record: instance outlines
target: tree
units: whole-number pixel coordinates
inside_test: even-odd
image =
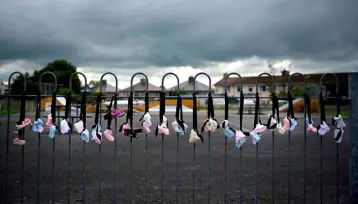
[[[268,63],[269,73],[274,76],[275,76],[277,72],[277,68],[275,66],[274,68],[274,63],[270,61],[268,61]]]
[[[59,87],[65,88],[69,88],[69,80],[72,73],[76,72],[77,68],[73,65],[65,60],[56,60],[46,65],[43,69],[35,70],[33,74],[30,77],[29,73],[25,73],[25,77],[27,82],[27,94],[37,94],[39,87],[39,79],[41,74],[47,71],[53,72],[57,79],[57,83]],[[18,76],[14,81],[11,86],[11,94],[20,94],[23,90],[22,77]],[[81,83],[78,76],[76,74],[72,79],[72,90],[75,94],[80,92]],[[54,78],[49,75],[45,75],[47,76],[42,77],[42,83],[54,83]]]
[[[93,87],[100,84],[100,81],[95,80],[91,80],[88,85]]]
[[[179,95],[183,95],[187,94],[187,91],[185,90],[180,89],[178,90],[173,90],[169,92],[170,97],[171,96],[175,96],[179,94]]]

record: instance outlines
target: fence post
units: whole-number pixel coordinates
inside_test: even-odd
[[[357,109],[358,101],[358,71],[353,73],[349,73],[349,95],[350,99],[349,110],[349,134],[350,140],[349,139],[350,144],[349,151],[349,202],[351,204],[355,203],[358,199],[358,125],[357,121],[358,117],[358,107]]]

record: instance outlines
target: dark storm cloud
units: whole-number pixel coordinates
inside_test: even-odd
[[[41,0],[30,2],[5,0],[1,3],[0,14],[0,60],[27,60],[42,64],[57,58],[65,58],[80,66],[117,66],[125,68],[155,66],[178,66],[183,65],[202,66],[209,61],[224,62],[256,56],[263,58],[289,58],[294,60],[305,59],[324,61],[350,60],[357,56],[358,40],[358,12],[358,1],[354,0],[339,1],[329,0],[310,1],[306,0],[293,1],[275,0],[215,1],[172,0],[160,1],[107,1],[83,0],[49,1]]]

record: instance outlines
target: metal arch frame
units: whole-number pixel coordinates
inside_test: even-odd
[[[293,77],[297,75],[302,77],[304,80],[305,94],[307,94],[307,80],[305,76],[301,73],[295,72],[297,73],[294,73],[289,76],[288,83],[288,92],[292,91],[291,90],[291,81]]]
[[[209,92],[210,94],[212,90],[211,87],[211,78],[207,73],[203,72],[199,72],[199,73],[195,75],[194,80],[193,86],[193,90],[194,94],[196,92],[196,88],[195,83],[198,76],[203,75],[204,75],[208,78],[209,82]]]
[[[224,86],[224,90],[226,94],[227,92],[227,81],[229,77],[229,76],[233,75],[237,75],[240,79],[241,92],[243,89],[243,82],[242,78],[240,74],[236,72],[232,72],[226,75],[228,76],[225,77]]]
[[[305,151],[304,160],[304,181],[305,179],[304,191],[305,203],[306,201],[306,192],[307,186],[306,188],[307,178],[307,164],[306,160],[307,156],[307,142],[306,138],[307,138],[306,126],[304,124],[304,153]],[[288,201],[290,204],[291,186],[291,133],[289,130],[289,136],[288,140],[289,142],[288,146],[289,152],[289,159],[288,164],[289,168],[288,183]],[[290,93],[291,89],[291,81],[293,77],[297,75],[302,77],[304,81],[304,91],[306,96],[307,94],[307,80],[305,76],[301,73],[297,72],[290,75],[288,81],[288,93]],[[307,111],[305,105],[304,107],[304,121],[307,116],[306,113]]]
[[[98,175],[99,173],[98,180],[98,192],[99,200],[103,199],[102,198],[102,184],[101,186],[102,180],[102,161],[101,157],[102,147],[102,143],[101,143],[97,146],[99,146],[99,153],[98,158],[99,156],[98,169]],[[115,148],[114,155],[115,160],[114,163],[115,164],[114,169],[114,175],[115,173],[114,180],[114,193],[115,199],[117,199],[116,174],[117,151],[117,138],[116,140],[117,132],[117,118],[115,118],[115,122],[114,141]],[[116,75],[114,73],[110,72],[106,72],[101,76],[100,81],[100,91],[99,93],[101,98],[102,94],[102,85],[103,78],[107,75],[111,75],[113,76],[115,80],[116,86],[115,94],[118,94],[118,79]],[[102,112],[102,108],[99,113],[99,124],[101,124],[102,120],[101,114]],[[117,98],[115,98],[114,104],[114,108],[117,108]],[[100,107],[102,107],[102,99],[100,102]]]
[[[224,136],[225,140],[224,162],[224,203],[227,203],[227,138],[228,137]],[[239,77],[240,79],[240,87],[241,91],[239,92],[243,92],[243,82],[242,78],[240,74],[236,72],[232,72],[228,74],[227,74],[224,81],[224,87],[225,97],[228,97],[227,90],[227,81],[231,75],[235,75]],[[242,192],[241,194],[242,188],[242,184],[241,186],[242,180],[242,173],[241,169],[242,161],[242,148],[240,148],[240,202],[241,204],[241,200]]]
[[[338,204],[339,196],[339,145],[340,147],[339,143],[336,143],[336,201]],[[322,93],[323,87],[323,83],[324,79],[327,75],[331,75],[335,77],[336,81],[335,80],[336,86],[336,97],[338,101],[339,99],[339,79],[337,75],[333,73],[326,73],[322,75],[320,79],[320,90]],[[323,198],[322,191],[322,185],[323,179],[322,175],[323,163],[322,155],[323,149],[322,151],[323,146],[322,143],[322,139],[323,137],[321,135],[320,139],[321,143],[320,148],[321,146],[321,155],[320,159],[321,175],[320,180],[321,178],[321,186],[320,184],[321,190],[320,195],[321,201],[321,203]]]
[[[259,80],[262,76],[266,75],[270,77],[271,77],[273,88],[273,93],[275,93],[276,89],[276,83],[273,76],[269,73],[265,72],[263,73],[262,73],[256,77],[256,93],[258,93],[258,86]]]
[[[102,92],[102,83],[104,76],[108,75],[112,75],[114,77],[116,84],[116,93],[118,93],[118,79],[116,75],[114,73],[110,72],[107,72],[103,74],[100,79],[100,95]]]
[[[87,77],[81,72],[76,72],[72,73],[69,79],[69,88],[72,93],[72,77],[75,75],[82,75],[85,80],[85,92],[87,92],[87,88],[88,86],[87,81]]]
[[[162,87],[162,92],[166,91],[165,90],[164,85],[164,81],[165,77],[167,77],[169,75],[173,75],[177,80],[177,88],[178,92],[180,88],[179,85],[180,85],[179,78],[175,73],[171,72],[167,73],[162,77],[162,83],[161,87],[162,85],[161,89]]]
[[[85,199],[86,183],[86,143],[87,142],[83,141],[82,150],[82,190],[81,201],[85,202],[84,201]],[[72,73],[69,79],[69,88],[71,93],[72,91],[72,77],[75,75],[82,75],[85,81],[85,93],[87,93],[87,88],[88,86],[87,81],[87,77],[81,72],[75,72],[73,73]],[[71,138],[69,138],[69,143],[71,140]],[[86,118],[83,119],[86,120]],[[71,135],[70,133],[69,135]]]
[[[39,78],[39,90],[41,95],[42,91],[42,77],[47,74],[49,74],[54,78],[54,82],[55,88],[53,92],[51,93],[55,93],[56,92],[58,88],[57,85],[58,85],[57,82],[57,78],[56,76],[53,72],[47,71],[43,73],[42,73]]]
[[[164,184],[163,186],[164,178],[164,174],[163,176],[164,170],[164,134],[162,134],[161,143],[161,201],[163,204],[164,200]],[[162,78],[162,82],[161,84],[162,94],[163,92],[165,97],[165,92],[164,81],[166,77],[170,75],[174,76],[177,80],[177,89],[179,92],[179,84],[180,86],[179,78],[175,73],[171,72],[168,73],[166,73]],[[178,173],[178,154],[179,154],[178,149],[179,133],[177,133],[176,152],[176,153],[177,171]],[[179,174],[177,173],[176,184],[176,190],[178,193],[178,184],[179,180],[178,175]],[[177,200],[176,200],[178,204],[179,199],[180,198],[176,197]],[[179,98],[179,93],[177,95]],[[164,108],[165,106],[165,102],[164,103]],[[162,117],[161,114],[160,117]],[[165,99],[163,100],[165,101]],[[165,108],[164,109],[165,111]]]
[[[18,71],[14,72],[9,76],[8,81],[9,90],[8,92],[8,96],[10,96],[11,86],[11,81],[12,77],[16,74],[19,74],[21,77],[22,75],[22,77],[24,81],[23,82],[23,87],[25,92],[26,90],[26,83],[27,83],[25,75],[20,72],[16,72]]]
[[[255,192],[255,203],[258,203],[259,195],[258,181],[259,177],[259,159],[258,155],[259,151],[259,143],[257,143],[256,146],[256,170],[255,181],[256,185]],[[273,95],[276,91],[276,83],[273,76],[269,73],[265,72],[260,74],[256,77],[256,95],[257,97],[259,93],[258,90],[259,79],[263,76],[266,75],[269,77],[271,77],[272,85],[273,86],[272,91]],[[256,113],[256,111],[255,112],[255,120],[256,118],[256,114],[259,116],[260,113]],[[256,108],[256,104],[261,102],[257,101],[255,103],[255,110]],[[272,138],[274,138],[274,132],[272,132]],[[257,111],[260,112],[260,110]],[[274,143],[275,142],[271,143],[274,144]],[[274,148],[273,151],[274,153]],[[274,195],[273,196],[274,198]]]
[[[26,78],[24,74],[20,72],[16,71],[16,72],[11,73],[8,79],[8,88],[9,86],[8,93],[8,108],[7,127],[6,148],[6,153],[5,172],[5,203],[8,203],[8,175],[9,167],[8,163],[9,159],[9,145],[10,127],[10,109],[11,105],[10,104],[11,86],[11,79],[12,79],[14,75],[18,74],[19,75],[23,78],[23,91],[26,92]],[[24,151],[24,146],[22,146],[22,154]],[[23,176],[23,166],[22,164],[22,178]],[[22,181],[22,186],[21,191],[23,191],[23,183]],[[21,196],[21,201],[23,200],[23,196]]]
[[[130,137],[130,173],[130,182],[129,186],[130,190],[130,197],[129,199],[131,204],[132,202],[132,177],[133,179],[132,172],[133,174],[132,167],[132,159],[133,149],[132,147],[133,137]],[[134,100],[134,94],[133,92],[135,91],[133,87],[133,83],[134,79],[137,75],[141,75],[145,78],[146,82],[146,92],[150,91],[149,90],[149,83],[147,75],[142,72],[138,72],[134,74],[133,74],[131,78],[130,87],[130,94],[132,94]],[[132,129],[134,128],[133,125],[133,110],[132,113],[130,121],[129,120]],[[147,135],[146,137],[146,147],[147,145]],[[148,152],[146,151],[145,151],[146,153]],[[133,102],[132,103],[133,105]],[[147,197],[147,194],[146,195]]]
[[[338,76],[336,74],[332,73],[326,73],[322,75],[320,79],[320,89],[322,92],[324,78],[328,75],[334,76],[336,80],[336,95],[338,94],[339,90],[339,81],[340,83]]]
[[[133,83],[134,77],[136,77],[138,75],[143,75],[141,76],[145,77],[146,81],[146,90],[148,93],[149,89],[149,83],[147,75],[142,72],[139,72],[135,73],[133,76],[132,74],[130,85],[130,91],[132,94],[134,90],[135,91],[133,88]]]
[[[209,204],[211,201],[211,147],[211,132],[208,132],[208,182],[207,180],[208,185],[207,190],[207,198]],[[209,95],[210,95],[212,90],[211,87],[211,78],[208,74],[203,72],[200,72],[195,75],[193,83],[193,93],[197,92],[196,91],[196,87],[195,86],[197,77],[201,75],[205,75],[208,78],[209,82]],[[193,147],[194,149],[194,161],[195,159],[195,142]],[[195,165],[195,162],[194,163]],[[194,179],[195,181],[195,178]],[[193,201],[194,203],[194,200]]]

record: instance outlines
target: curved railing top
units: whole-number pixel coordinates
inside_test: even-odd
[[[130,89],[131,92],[135,91],[133,89],[133,81],[135,76],[140,75],[144,76],[146,81],[146,91],[150,90],[149,89],[149,84],[147,75],[141,72],[139,72],[135,73],[131,78]]]
[[[74,75],[78,75],[78,74],[83,76],[85,80],[85,92],[87,92],[87,86],[88,88],[87,80],[86,76],[81,72],[75,72],[71,74],[69,81],[69,88],[71,92],[72,90],[72,78]]]
[[[193,92],[197,91],[196,90],[196,85],[195,87],[196,83],[196,80],[198,76],[203,75],[204,75],[208,78],[209,82],[209,93],[211,93],[211,80],[210,76],[206,73],[202,72],[199,72],[199,73],[195,75],[193,85]]]
[[[103,74],[100,79],[100,93],[102,93],[102,83],[104,76],[108,75],[112,75],[115,79],[116,87],[115,85],[116,89],[115,93],[118,93],[118,79],[116,75],[114,73],[110,72],[107,72]]]
[[[177,88],[178,92],[180,88],[179,85],[180,85],[179,78],[175,73],[169,72],[170,73],[166,73],[162,78],[162,91],[164,91],[165,90],[164,85],[164,81],[165,77],[169,76],[167,75],[172,75],[176,78],[177,82]]]
[[[227,92],[227,81],[229,77],[229,76],[234,75],[236,75],[240,78],[241,90],[243,90],[243,81],[241,75],[235,72],[233,72],[228,74],[227,74],[225,78],[224,85],[225,92]]]
[[[57,79],[56,75],[52,72],[48,71],[45,72],[44,72],[40,75],[39,80],[39,90],[41,94],[42,92],[42,77],[47,74],[51,75],[54,79],[55,90],[54,88],[53,92],[54,94],[57,90]]]
[[[257,76],[256,81],[256,93],[258,93],[258,88],[259,78],[265,75],[269,76],[270,77],[271,77],[273,87],[272,91],[273,89],[273,94],[276,90],[276,83],[273,76],[269,73],[265,72]]]

